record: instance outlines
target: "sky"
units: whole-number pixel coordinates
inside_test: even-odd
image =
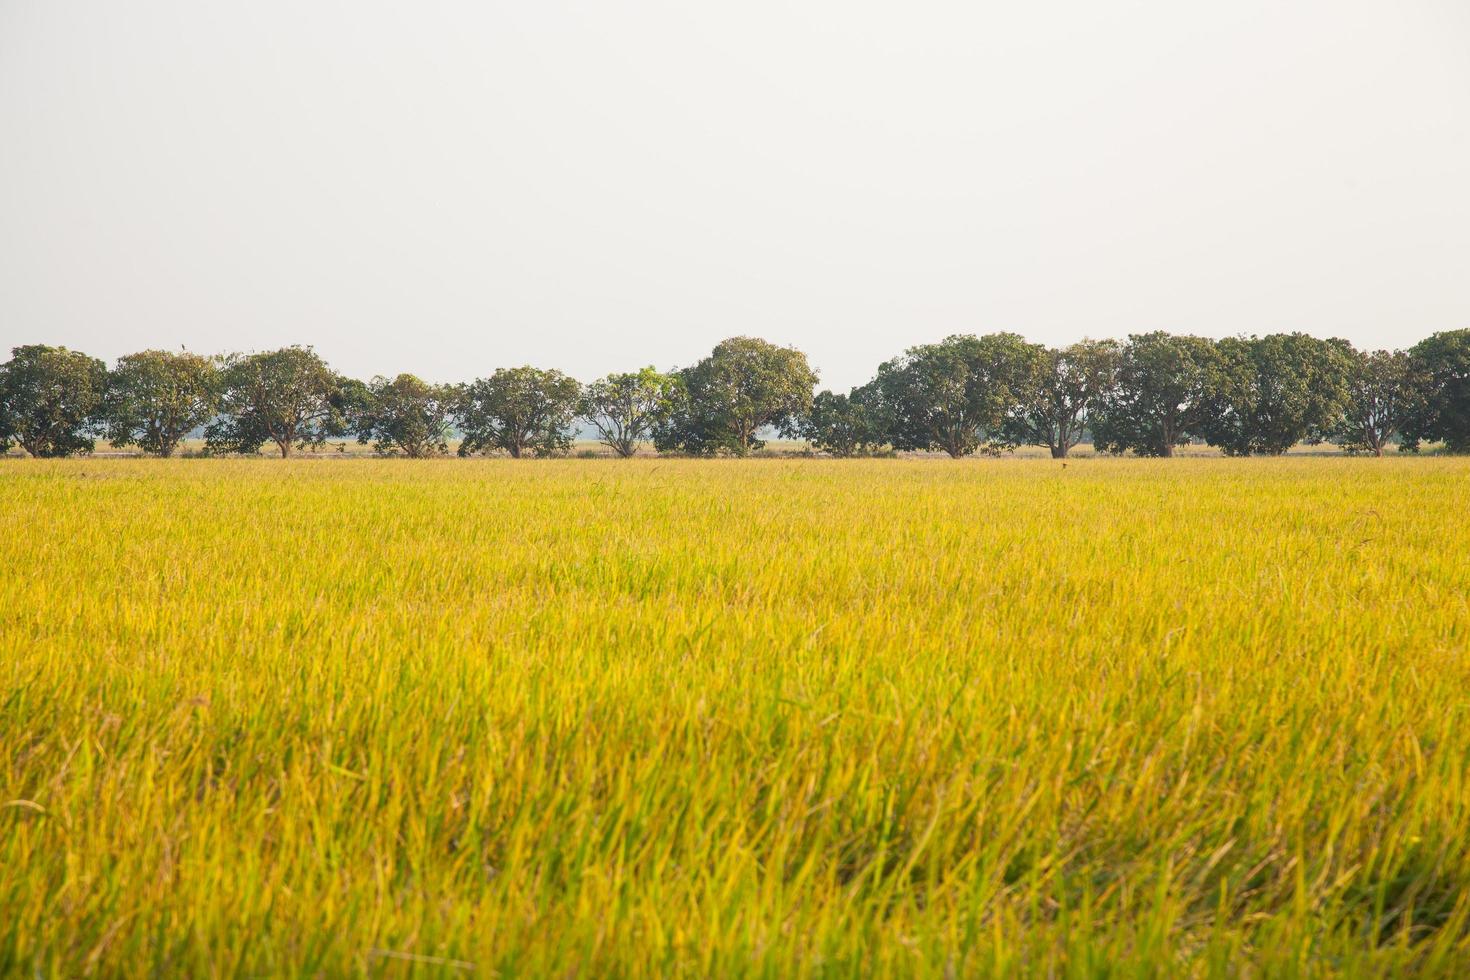
[[[410,371],[432,381],[461,381],[527,362],[589,380],[610,371],[689,365],[727,335],[750,334],[804,349],[827,387],[852,387],[905,348],[953,334],[1010,330],[1047,344],[1160,329],[1217,336],[1295,329],[1371,347],[1405,346],[1435,331],[1470,327],[1470,4],[1462,0],[904,0],[740,0],[479,0],[0,0],[0,345],[58,343],[108,358],[151,347],[218,352],[311,343],[338,370],[361,377]]]

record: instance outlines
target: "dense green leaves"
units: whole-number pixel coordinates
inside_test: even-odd
[[[147,453],[165,457],[172,455],[182,440],[192,431],[211,421],[219,403],[220,376],[215,359],[191,353],[150,350],[121,357],[110,376],[105,410],[107,439],[115,446],[137,445]]]
[[[1347,397],[1334,434],[1344,450],[1351,454],[1366,453],[1381,457],[1389,443],[1401,430],[1406,420],[1418,411],[1422,396],[1412,360],[1406,352],[1380,350],[1373,353],[1350,351],[1352,363],[1347,386]]]
[[[1280,455],[1302,440],[1319,441],[1336,426],[1349,393],[1348,385],[1353,365],[1348,346],[1340,341],[1325,341],[1300,333],[1224,339],[1217,343],[1218,363],[1209,377],[1205,412],[1198,428],[1201,435],[1227,455]]]
[[[352,433],[382,453],[418,457],[447,452],[456,426],[462,435],[458,452],[545,456],[568,452],[580,418],[614,454],[627,458],[650,439],[660,453],[743,456],[760,449],[772,431],[832,456],[868,455],[881,449],[946,453],[957,458],[1035,444],[1061,459],[1090,434],[1096,452],[1168,457],[1189,441],[1205,441],[1227,455],[1281,454],[1297,444],[1333,440],[1349,453],[1381,454],[1398,439],[1406,452],[1436,442],[1449,452],[1470,452],[1470,329],[1435,334],[1407,352],[1358,352],[1343,340],[1321,340],[1302,333],[1211,339],[1154,332],[1049,349],[1012,334],[958,335],[914,348],[879,366],[876,378],[846,394],[813,391],[818,377],[801,351],[751,337],[730,337],[694,366],[664,374],[652,367],[604,376],[584,388],[563,373],[522,366],[461,386],[432,385],[408,373],[364,383],[338,375],[307,346],[222,358],[151,350],[123,356],[110,376],[100,361],[63,348],[20,346],[0,369],[0,452],[17,445],[35,456],[91,451],[96,434],[165,457],[203,425],[208,452],[253,454],[269,443],[282,455]]]
[[[844,395],[823,390],[814,397],[812,407],[800,420],[798,430],[801,437],[807,440],[817,449],[836,457],[847,457],[872,453],[886,443],[888,426],[879,391],[873,382]]]
[[[559,371],[520,367],[495,371],[489,378],[478,380],[460,389],[455,406],[455,418],[463,436],[458,451],[462,457],[477,452],[505,451],[517,459],[528,453],[542,457],[566,451],[570,446],[570,430],[578,411],[581,389],[576,381]]]
[[[910,348],[903,356],[880,366],[876,383],[887,412],[890,442],[897,449],[943,451],[955,458],[971,455],[983,446],[987,452],[997,452],[1016,445],[1005,423],[1016,406],[1035,397],[1046,352],[1015,334],[1003,333],[984,336],[955,335],[939,343]]]
[[[1021,397],[1008,412],[1004,427],[1009,441],[1018,444],[1043,446],[1049,449],[1053,458],[1066,458],[1071,448],[1082,439],[1092,412],[1113,387],[1118,369],[1119,347],[1116,342],[1084,340],[1065,348],[1049,350],[1034,363],[1038,373],[1035,382],[1023,388]]]
[[[11,360],[0,367],[0,453],[14,444],[36,457],[60,457],[93,450],[96,418],[106,393],[107,370],[101,361],[63,347],[30,345],[13,348]]]
[[[1470,452],[1470,328],[1436,334],[1414,346],[1409,352],[1412,370],[1419,383],[1419,395],[1408,414],[1403,430],[1404,448],[1414,452],[1422,442],[1442,441],[1450,452]]]
[[[211,453],[256,453],[267,443],[274,444],[283,459],[296,447],[319,446],[327,439],[348,432],[347,416],[352,395],[362,387],[344,382],[311,348],[293,346],[270,352],[228,357],[221,378],[220,416],[206,428],[206,444]]]
[[[640,443],[650,438],[657,427],[666,423],[683,399],[683,384],[677,375],[661,373],[651,366],[635,372],[609,374],[585,387],[579,407],[579,415],[595,428],[601,441],[617,455],[625,458],[634,455]]]
[[[456,395],[451,387],[431,385],[410,374],[400,374],[395,378],[375,377],[366,388],[365,396],[352,413],[352,426],[362,444],[373,442],[377,451],[383,454],[400,453],[414,459],[447,452],[451,413]]]
[[[1131,336],[1121,351],[1115,381],[1097,406],[1092,423],[1094,445],[1099,451],[1119,453],[1131,450],[1138,455],[1168,457],[1202,427],[1209,412],[1207,399],[1220,370],[1221,358],[1215,343],[1205,338],[1154,332]]]
[[[661,452],[680,451],[696,455],[730,454],[743,457],[764,444],[757,433],[768,426],[788,435],[796,434],[800,418],[811,406],[817,376],[801,351],[750,337],[734,337],[721,342],[706,359],[679,373],[683,393],[665,421],[655,430],[655,444]]]

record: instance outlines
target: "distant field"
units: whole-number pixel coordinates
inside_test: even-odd
[[[1038,460],[1030,461],[359,461],[348,467],[264,460],[5,461],[0,477],[0,976],[529,975],[1098,975],[1467,974],[1470,954],[1470,459]]]

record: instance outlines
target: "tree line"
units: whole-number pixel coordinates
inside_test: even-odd
[[[1087,436],[1099,452],[1165,457],[1195,438],[1234,456],[1280,454],[1299,442],[1333,441],[1349,452],[1379,455],[1396,441],[1403,452],[1440,442],[1449,452],[1470,452],[1470,329],[1437,333],[1406,350],[1361,352],[1345,341],[1294,333],[1215,339],[1153,332],[1050,349],[1011,333],[960,335],[913,348],[879,366],[874,379],[846,393],[816,390],[818,378],[803,352],[750,337],[729,338],[691,368],[613,373],[585,385],[557,370],[506,367],[465,385],[429,384],[408,373],[361,382],[338,374],[309,346],[222,356],[152,350],[122,356],[110,371],[101,360],[62,347],[21,345],[0,368],[0,452],[17,445],[34,457],[57,457],[92,451],[96,438],[169,457],[190,434],[202,430],[208,454],[253,454],[270,445],[282,456],[351,435],[381,453],[417,457],[445,454],[457,433],[459,455],[555,456],[569,451],[575,425],[585,422],[616,456],[631,456],[646,442],[662,453],[744,456],[761,447],[763,431],[801,440],[834,457],[912,450],[944,452],[955,458],[1040,445],[1060,459]]]

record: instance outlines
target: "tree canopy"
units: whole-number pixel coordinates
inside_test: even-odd
[[[718,344],[707,358],[679,373],[682,397],[655,432],[655,445],[662,451],[683,451],[698,455],[728,454],[743,457],[764,444],[757,432],[769,426],[787,435],[796,435],[799,418],[810,409],[817,377],[802,352],[752,337],[733,337]]]
[[[1225,338],[1216,343],[1218,358],[1208,378],[1203,415],[1197,428],[1207,441],[1227,455],[1280,455],[1303,440],[1319,441],[1335,428],[1348,396],[1348,383],[1353,365],[1346,345],[1339,341],[1321,340],[1299,332],[1246,338]]]
[[[641,443],[650,438],[658,427],[665,424],[677,408],[683,396],[682,380],[676,375],[663,373],[650,366],[635,372],[610,374],[584,387],[578,414],[595,428],[601,441],[620,457],[632,457]]]
[[[1350,352],[1351,365],[1344,404],[1332,434],[1338,439],[1344,451],[1353,454],[1365,453],[1381,457],[1393,438],[1402,430],[1406,420],[1417,411],[1421,398],[1412,360],[1406,352],[1380,350],[1372,352]]]
[[[1048,350],[1035,361],[1036,380],[1022,389],[1021,397],[1007,414],[1004,426],[1009,442],[1047,447],[1053,458],[1065,458],[1085,434],[1091,414],[1113,387],[1118,368],[1119,345],[1113,341],[1084,340],[1065,348]]]
[[[585,387],[559,371],[523,367],[499,370],[466,385],[435,385],[407,373],[363,382],[337,374],[309,346],[216,357],[154,349],[123,355],[110,373],[101,361],[63,347],[18,346],[0,367],[0,453],[17,446],[33,456],[56,456],[92,451],[96,437],[165,457],[202,426],[207,452],[253,454],[271,444],[281,456],[349,434],[383,454],[416,457],[446,453],[458,429],[460,452],[547,456],[569,452],[580,418],[616,456],[632,456],[649,440],[660,453],[747,456],[773,433],[805,440],[811,449],[836,457],[898,451],[941,452],[957,458],[1036,445],[1062,460],[1090,434],[1096,452],[1168,457],[1190,440],[1203,440],[1228,455],[1280,454],[1297,444],[1333,440],[1349,453],[1381,455],[1397,441],[1403,452],[1437,444],[1446,452],[1470,452],[1470,329],[1433,334],[1407,351],[1358,352],[1346,340],[1322,340],[1300,332],[1210,339],[1158,331],[1049,349],[1012,333],[961,334],[912,348],[878,366],[875,378],[846,392],[814,391],[818,376],[801,351],[753,337],[729,337],[693,366],[664,372],[652,367],[606,375]]]
[[[1419,394],[1406,416],[1403,428],[1403,449],[1416,452],[1423,442],[1442,441],[1448,451],[1460,453],[1470,452],[1470,328],[1434,334],[1408,350],[1412,372],[1418,383]]]
[[[29,345],[13,348],[11,360],[0,366],[0,453],[15,444],[34,457],[59,457],[93,450],[98,412],[105,398],[108,374],[104,362],[61,346]]]
[[[982,448],[991,453],[1014,447],[1013,432],[1006,427],[1008,415],[1017,404],[1034,399],[1046,351],[1015,334],[1003,333],[982,336],[954,335],[938,343],[910,348],[903,356],[880,365],[875,385],[880,393],[889,430],[888,439],[897,450],[942,450],[955,458],[971,455]]]
[[[412,374],[404,373],[392,379],[380,376],[372,379],[359,403],[352,408],[352,426],[360,443],[373,442],[377,452],[384,454],[397,452],[414,459],[447,453],[451,416],[456,394],[451,387],[428,384]]]
[[[496,370],[490,377],[473,382],[458,391],[455,403],[455,420],[463,436],[457,453],[463,456],[478,452],[503,451],[518,459],[528,453],[542,458],[570,449],[570,429],[577,415],[581,393],[578,382],[559,371],[527,367]]]
[[[144,452],[163,457],[171,456],[188,433],[212,421],[219,404],[220,379],[216,359],[186,352],[149,350],[120,357],[110,376],[105,407],[106,438],[115,446],[138,445]]]
[[[1171,335],[1160,331],[1130,336],[1119,356],[1115,378],[1094,410],[1091,427],[1098,451],[1120,453],[1130,450],[1141,456],[1169,457],[1194,434],[1200,432],[1208,415],[1207,399],[1222,365],[1216,343],[1203,337]]]
[[[848,395],[824,391],[817,394],[809,411],[801,417],[798,429],[800,436],[808,441],[817,449],[836,457],[846,457],[874,452],[887,442],[887,426],[884,419],[880,393],[874,383],[854,388]]]
[[[220,377],[219,415],[206,429],[206,447],[212,453],[256,453],[267,443],[274,444],[282,458],[289,456],[294,448],[322,445],[326,439],[347,433],[349,404],[355,388],[330,369],[310,347],[292,346],[269,352],[229,356]]]

